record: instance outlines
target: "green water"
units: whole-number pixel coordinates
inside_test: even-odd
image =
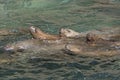
[[[0,0],[0,28],[22,28],[31,26],[35,26],[40,28],[46,32],[54,34],[58,32],[60,28],[70,28],[79,32],[94,29],[100,29],[106,27],[120,27],[120,1],[118,0]],[[3,64],[0,65],[0,80],[120,80],[120,56],[116,56],[107,58],[91,57],[76,56],[72,55],[68,55],[58,54],[60,53],[59,51],[57,55],[46,55],[48,56],[41,55],[40,57],[36,56],[33,56],[33,58],[28,59],[29,57],[27,59],[22,56],[19,60],[13,63]],[[2,40],[0,38],[0,46],[4,45],[8,43],[31,38],[30,35],[26,34],[28,35],[19,35],[6,37],[6,38]],[[7,54],[10,58],[11,60],[11,57]]]
[[[44,30],[48,32],[55,33],[57,33],[59,29],[60,28],[62,27],[71,28],[80,32],[80,31],[84,31],[86,30],[99,28],[106,27],[119,27],[120,23],[120,17],[119,19],[120,13],[120,4],[119,0],[106,0],[102,2],[103,1],[95,0],[55,0],[19,0],[21,1],[13,0],[1,0],[0,9],[0,27],[2,28],[6,28],[13,27],[11,28],[18,27],[28,27],[32,25],[39,27]]]

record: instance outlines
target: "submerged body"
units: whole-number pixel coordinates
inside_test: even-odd
[[[86,43],[85,38],[81,39],[80,38],[76,39],[72,39],[60,40],[53,41],[55,40],[40,40],[32,39],[30,40],[20,41],[12,44],[8,44],[5,48],[4,46],[5,51],[10,52],[15,52],[13,53],[19,52],[23,52],[21,53],[27,52],[36,53],[43,54],[41,53],[52,54],[57,54],[55,53],[59,54],[60,51],[64,51],[62,52],[66,54],[74,54],[88,56],[111,56],[115,55],[120,54],[120,50],[119,46],[120,48],[119,42],[115,42],[103,41],[98,41],[94,43]]]
[[[59,50],[65,47],[63,46],[66,45],[62,43],[65,43],[60,40],[52,41],[54,40],[43,40],[35,39],[31,39],[29,40],[19,41],[15,43],[11,44],[9,44],[3,48],[5,49],[5,50],[9,52],[27,52],[25,51],[30,52],[38,52],[52,50],[57,50],[58,49]]]

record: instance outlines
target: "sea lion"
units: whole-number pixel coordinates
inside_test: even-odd
[[[70,39],[69,41],[69,39],[66,41],[59,40],[55,42],[55,41],[54,39],[52,43],[51,40],[42,40],[36,39],[32,39],[30,40],[18,41],[18,42],[6,45],[4,48],[5,52],[12,53],[10,52],[15,53],[19,52],[22,53],[29,53],[29,55],[35,55],[35,53],[46,54],[55,54],[60,52],[63,51],[62,53],[68,54],[72,54],[86,56],[93,56],[91,57],[97,56],[101,57],[102,56],[110,56],[119,55],[120,53],[120,49],[119,42],[116,43],[116,42],[111,43],[107,42],[103,42],[105,41],[101,42],[95,43],[97,45],[93,46],[89,45],[85,42],[81,40],[77,39],[72,39],[72,40]]]
[[[32,39],[28,39],[30,40],[26,40],[15,42],[16,43],[7,44],[4,48],[5,52],[11,53],[12,51],[12,53],[21,52],[39,52],[48,51],[50,54],[51,51],[55,51],[58,50],[58,51],[62,49],[63,48],[64,48],[66,42],[59,40],[46,40]]]
[[[62,37],[73,38],[78,38],[80,35],[80,33],[75,31],[74,30],[65,28],[61,28],[60,33],[60,34]]]
[[[32,25],[29,29],[31,34],[32,34],[33,38],[35,39],[48,40],[57,40],[61,39],[60,35],[54,35],[48,34],[42,31],[38,28],[33,26]]]
[[[120,46],[116,45],[118,46],[107,43],[103,43],[105,42],[101,43],[100,43],[93,46],[89,45],[88,46],[84,45],[85,46],[81,45],[73,44],[68,44],[65,46],[65,50],[68,54],[77,55],[87,56],[96,57],[94,56],[99,57],[105,56],[103,57],[108,56],[120,55]]]
[[[6,46],[4,47],[5,51],[16,51],[14,52],[23,51],[28,51],[26,52],[31,51],[39,52],[48,53],[53,53],[63,50],[61,49],[72,52],[74,54],[86,55],[91,56],[100,56],[102,55],[107,56],[111,56],[117,54],[119,54],[120,53],[119,44],[118,46],[119,39],[117,43],[111,41],[97,40],[99,39],[98,35],[91,34],[91,33],[86,35],[85,38],[89,42],[94,42],[95,40],[95,44],[96,45],[92,46],[88,44],[87,44],[85,40],[82,39],[84,38],[74,38],[70,39],[68,38],[62,39],[58,39],[52,38],[48,36],[49,34],[43,33],[44,34],[42,35],[39,37],[41,38],[41,36],[43,36],[43,38],[41,39],[35,39],[20,41],[17,42]],[[39,29],[33,28],[35,27],[31,27],[30,26],[31,30],[35,31]],[[113,37],[113,39],[120,38],[120,36],[115,36],[117,37]],[[116,45],[114,47],[114,44],[118,44]],[[43,35],[46,34],[45,35],[45,39],[44,36]],[[53,35],[49,35],[51,36],[53,36]],[[115,47],[116,46],[118,47]]]
[[[77,38],[83,36],[83,34],[75,31],[71,29],[63,28],[61,28],[58,35],[54,35],[48,34],[42,31],[38,28],[33,26],[31,26],[30,29],[30,33],[32,34],[33,38],[37,39],[46,40],[56,40],[66,38]]]

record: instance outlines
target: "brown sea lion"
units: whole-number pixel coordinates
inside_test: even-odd
[[[57,40],[61,39],[60,35],[54,35],[48,34],[42,31],[38,28],[33,26],[32,25],[29,29],[31,34],[32,34],[33,38],[35,39],[48,40]]]
[[[106,42],[99,42],[95,44],[97,45],[93,46],[89,45],[85,42],[81,40],[77,39],[67,40],[68,41],[56,40],[57,41],[53,40],[51,43],[51,40],[42,40],[36,39],[32,39],[30,40],[18,41],[18,42],[6,45],[4,48],[5,51],[8,52],[12,53],[23,52],[21,53],[25,52],[26,54],[26,52],[30,54],[30,55],[35,53],[39,53],[42,54],[40,53],[54,54],[58,53],[63,50],[66,52],[64,53],[71,54],[79,55],[88,56],[100,56],[98,57],[103,56],[112,56],[120,54],[120,47],[119,42],[112,42],[114,43]]]
[[[57,40],[63,38],[77,38],[83,36],[83,35],[78,32],[74,31],[75,30],[65,28],[61,28],[58,35],[54,35],[48,34],[40,30],[40,29],[33,26],[31,26],[30,29],[30,33],[32,34],[33,38],[37,39],[46,40]]]
[[[21,52],[25,52],[23,51],[28,52],[30,51],[31,52],[35,52],[48,51],[49,52],[57,50],[62,50],[60,49],[64,48],[66,42],[65,42],[61,40],[46,40],[34,39],[30,39],[28,40],[20,41],[13,43],[7,44],[4,48],[4,50],[7,52],[11,52],[9,53],[13,52],[11,53]]]
[[[114,45],[107,43],[100,43],[93,46],[89,45],[88,46],[84,45],[69,44],[68,43],[65,47],[65,50],[69,53],[75,55],[90,56],[92,57],[97,56],[101,57],[102,56],[109,56],[120,55],[120,46],[114,44]]]
[[[60,34],[62,37],[73,38],[78,38],[80,35],[80,33],[75,31],[74,30],[65,28],[61,28],[60,33]]]
[[[94,42],[95,40],[95,44],[96,45],[92,46],[86,43],[86,41],[81,38],[76,38],[78,39],[74,38],[70,39],[69,38],[61,39],[55,39],[54,37],[54,39],[48,36],[49,34],[43,33],[40,37],[40,39],[42,35],[43,37],[41,41],[38,37],[38,39],[33,39],[29,40],[21,41],[8,45],[4,47],[5,51],[15,51],[15,52],[24,50],[29,51],[41,52],[46,53],[54,53],[60,51],[61,51],[61,49],[67,50],[69,53],[69,51],[73,53],[73,54],[77,54],[91,56],[111,56],[116,54],[120,54],[120,52],[119,39],[118,40],[114,42],[110,41],[98,40],[99,38],[97,34],[91,34],[91,33],[86,35],[85,38],[86,39],[90,42]],[[34,31],[39,30],[33,27],[31,27],[31,31],[32,30]],[[119,38],[120,38],[120,36],[117,35],[116,37],[111,37],[114,39]],[[112,34],[108,34],[108,36],[110,35]],[[51,36],[53,36],[53,35],[49,35]],[[102,32],[101,33],[102,35]],[[104,34],[103,35],[104,37]],[[43,36],[44,35],[46,36]]]

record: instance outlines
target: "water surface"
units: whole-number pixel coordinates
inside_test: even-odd
[[[21,1],[15,0],[0,0],[0,28],[14,29],[15,30],[18,28],[26,28],[32,25],[32,26],[36,26],[40,28],[46,32],[54,34],[58,33],[60,28],[70,28],[79,32],[84,31],[95,29],[99,29],[107,27],[120,27],[120,1],[118,0],[19,0]],[[31,58],[27,57],[23,55],[17,59],[13,62],[9,62],[0,64],[0,80],[120,80],[120,56],[106,57],[88,57],[73,55],[69,55],[58,52],[58,54],[56,55],[45,55],[39,56],[35,55]],[[10,36],[6,36],[3,40],[1,37],[0,42],[0,46],[3,46],[8,43],[31,38],[30,34],[23,35],[21,34],[22,35]],[[3,55],[3,53],[1,49],[0,52],[2,58],[1,61],[5,59],[13,59],[11,58],[13,57],[8,54]]]

